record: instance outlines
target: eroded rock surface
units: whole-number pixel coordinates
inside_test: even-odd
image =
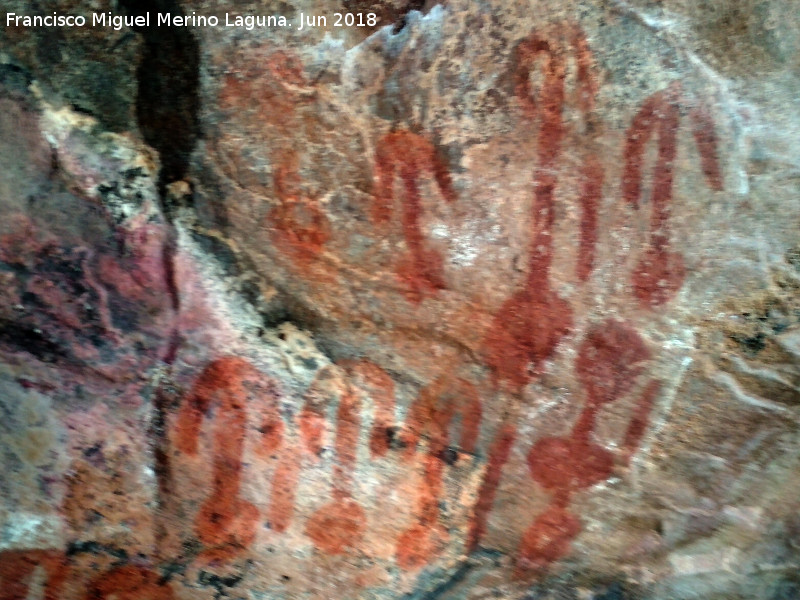
[[[220,15],[219,27],[7,28],[0,35],[0,279],[0,472],[0,598],[129,599],[516,598],[788,599],[800,597],[800,204],[798,200],[798,19],[789,0],[691,3],[680,0],[283,2],[41,2],[35,12],[25,3],[2,0],[5,12]],[[295,27],[224,27],[224,13],[282,15]],[[375,14],[375,25],[336,27],[334,13]],[[326,26],[299,26],[300,15],[329,17]]]

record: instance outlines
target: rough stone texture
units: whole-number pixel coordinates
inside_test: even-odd
[[[5,28],[0,34],[0,356],[0,599],[329,599],[800,599],[800,152],[800,18],[790,0],[373,1],[222,2],[150,0],[143,2],[39,2],[37,11],[200,14],[329,15],[326,28]],[[380,19],[374,27],[334,27],[334,12],[374,12]],[[3,11],[35,15],[28,3],[0,0]]]

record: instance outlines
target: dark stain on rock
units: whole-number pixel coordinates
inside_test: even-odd
[[[0,318],[0,345],[8,347],[13,351],[25,351],[43,362],[50,363],[68,356],[68,351],[60,344],[51,339],[38,329],[9,319]]]
[[[227,596],[223,589],[235,587],[243,579],[242,575],[221,576],[205,571],[200,571],[198,575],[198,584],[205,586],[214,587],[220,594]]]
[[[9,64],[0,65],[0,85],[6,93],[11,92],[14,97],[18,95],[24,97],[27,95],[28,86],[32,83],[33,77],[25,70],[15,65]]]
[[[750,354],[756,354],[765,348],[766,345],[765,340],[765,335],[762,331],[752,336],[747,337],[734,335],[732,339],[740,344],[742,348]]]
[[[796,246],[787,250],[785,254],[785,258],[786,262],[795,268],[800,273],[800,246]]]
[[[451,466],[455,464],[458,460],[458,451],[450,447],[446,447],[440,454],[440,459],[447,464]]]
[[[632,600],[633,596],[629,595],[626,590],[624,585],[618,581],[609,585],[606,589],[601,591],[592,597],[595,600]]]
[[[65,553],[67,557],[84,554],[95,555],[106,554],[126,564],[129,559],[128,552],[124,549],[90,540],[88,541],[79,541],[68,543]]]

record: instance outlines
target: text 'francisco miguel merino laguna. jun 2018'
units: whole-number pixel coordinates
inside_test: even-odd
[[[376,13],[333,13],[329,15],[306,15],[301,12],[291,20],[282,15],[241,15],[226,13],[222,16],[212,15],[199,15],[194,12],[190,15],[177,15],[170,13],[147,13],[135,16],[127,15],[116,15],[110,12],[94,12],[90,16],[54,13],[43,15],[25,15],[7,12],[5,21],[6,27],[108,27],[118,31],[125,27],[221,27],[237,27],[249,30],[268,27],[292,27],[299,31],[307,27],[347,26],[352,27],[374,27],[379,23]]]

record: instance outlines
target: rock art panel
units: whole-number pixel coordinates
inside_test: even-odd
[[[256,525],[259,519],[258,510],[253,504],[240,497],[242,462],[247,424],[246,403],[249,395],[245,381],[263,378],[246,360],[234,357],[223,357],[214,361],[205,368],[182,404],[174,426],[174,444],[178,450],[188,455],[196,455],[202,421],[214,406],[214,433],[211,493],[201,507],[195,521],[195,530],[199,540],[216,554],[236,553],[248,547],[254,539]],[[272,439],[266,443],[275,445],[275,420],[268,425]]]
[[[457,462],[461,452],[470,454],[475,451],[481,422],[482,408],[477,391],[473,385],[462,379],[449,380],[442,378],[420,392],[420,396],[410,408],[408,418],[404,428],[407,432],[404,437],[406,460],[413,458],[421,436],[427,439],[427,452],[423,459],[423,484],[417,499],[417,522],[404,532],[397,541],[397,563],[404,568],[417,568],[425,565],[441,550],[446,542],[448,535],[439,523],[444,465]],[[460,440],[457,448],[450,448],[450,429],[457,415],[460,419]]]
[[[403,569],[417,569],[427,566],[442,549],[448,535],[439,522],[439,505],[442,499],[444,469],[475,452],[481,420],[481,403],[476,388],[463,379],[439,380],[422,390],[409,408],[405,423],[398,422],[395,413],[395,383],[385,371],[365,360],[344,360],[336,367],[346,378],[341,386],[335,418],[336,422],[333,445],[335,456],[331,501],[321,507],[310,517],[305,530],[317,549],[333,555],[360,550],[368,521],[364,508],[353,496],[353,479],[358,471],[358,444],[364,419],[371,416],[372,425],[368,437],[368,455],[372,462],[399,461],[398,467],[404,471],[419,471],[419,488],[407,488],[400,502],[414,504],[413,524],[397,534],[395,561]],[[323,408],[308,400],[301,416],[306,444],[311,456],[318,456],[322,451],[327,425]],[[318,382],[329,385],[338,378],[334,372],[322,370]],[[461,433],[458,447],[450,447],[450,432],[456,424]],[[369,402],[372,410],[365,411],[365,401]]]
[[[13,482],[0,491],[0,599],[223,598],[610,598],[788,598],[797,587],[798,393],[798,264],[795,130],[800,119],[792,7],[784,0],[690,8],[679,2],[536,1],[524,9],[502,0],[457,3],[349,2],[335,10],[379,15],[366,29],[190,27],[167,33],[124,26],[101,43],[95,30],[10,29],[0,35],[0,275],[0,480]],[[261,4],[197,1],[194,13],[262,11]],[[758,51],[759,74],[719,58],[729,40],[732,56]],[[98,85],[97,65],[116,65],[115,90],[79,89]],[[289,21],[325,8],[313,3],[280,8]],[[174,73],[168,67],[170,50],[188,58]],[[16,0],[0,0],[7,12],[29,10]],[[109,114],[108,101],[121,94],[124,102]],[[161,7],[188,16],[176,2]],[[121,1],[120,12],[144,10]]]

